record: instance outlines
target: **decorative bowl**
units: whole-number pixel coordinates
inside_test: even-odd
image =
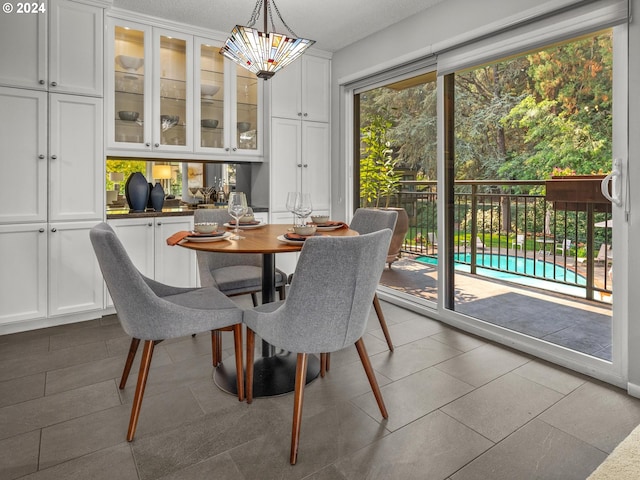
[[[237,124],[237,128],[240,133],[243,133],[247,131],[251,128],[251,126],[250,122],[238,122]]]
[[[216,232],[218,228],[218,223],[214,222],[207,222],[205,223],[196,223],[194,224],[194,228],[197,233],[206,234],[210,234]]]
[[[239,219],[241,223],[246,223],[253,222],[255,219],[255,217],[253,213],[249,213],[247,214],[246,214]]]
[[[220,90],[220,86],[216,85],[208,84],[202,84],[201,87],[201,93],[203,97],[204,98],[206,98],[210,99]]]
[[[316,224],[323,224],[328,223],[330,219],[329,216],[325,215],[312,215],[311,218],[312,222]]]
[[[121,120],[126,121],[135,121],[137,120],[139,116],[139,112],[131,111],[118,111],[118,116]]]
[[[218,120],[214,119],[201,119],[201,126],[207,128],[216,128],[219,122]]]
[[[143,58],[136,57],[124,55],[117,55],[116,59],[120,65],[130,73],[134,73],[142,66],[144,62]]]
[[[314,225],[296,225],[293,227],[295,233],[301,235],[313,235],[316,231],[316,226]]]

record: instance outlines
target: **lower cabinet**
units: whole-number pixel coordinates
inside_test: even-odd
[[[195,287],[197,283],[197,266],[195,252],[178,246],[170,246],[166,245],[166,239],[179,230],[193,230],[193,216],[176,216],[174,217],[150,217],[107,220],[121,241],[134,264],[143,275],[169,285],[184,287]],[[114,306],[109,295],[107,301],[107,306]]]
[[[40,223],[0,225],[0,251],[2,255],[2,267],[0,271],[0,333],[25,330],[17,324],[29,321],[42,321],[35,326],[45,326],[58,324],[55,320],[48,322],[47,318],[102,311],[104,303],[102,276],[89,239],[89,230],[98,222],[81,222]]]

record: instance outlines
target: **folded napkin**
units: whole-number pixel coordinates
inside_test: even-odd
[[[257,220],[253,220],[253,221],[246,222],[242,221],[240,222],[240,226],[245,225],[257,225],[261,223],[261,222]],[[231,225],[235,225],[236,223],[236,221],[234,220],[230,220],[229,223]]]
[[[317,233],[310,235],[302,235],[294,233],[286,233],[285,235],[284,233],[284,238],[288,240],[300,241],[304,241],[308,238],[314,236],[321,236],[321,234]]]
[[[179,231],[169,237],[166,241],[167,245],[172,246],[176,245],[177,244],[181,241],[188,236],[192,235],[192,231]]]

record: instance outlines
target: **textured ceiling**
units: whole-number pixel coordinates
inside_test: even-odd
[[[283,18],[296,34],[316,41],[315,48],[333,52],[445,0],[276,0],[276,4]],[[114,0],[113,6],[154,16],[229,33],[235,24],[247,25],[255,4],[255,0]],[[276,19],[276,31],[287,33],[280,23]],[[263,30],[263,20],[261,15],[258,28]]]

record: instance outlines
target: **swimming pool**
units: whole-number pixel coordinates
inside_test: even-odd
[[[556,291],[582,297],[586,295],[586,290],[580,286],[586,285],[586,278],[575,272],[549,262],[542,261],[537,259],[493,254],[476,254],[477,269],[475,273],[491,278],[508,281],[524,285]],[[471,253],[454,254],[455,268],[460,271],[470,272]],[[437,257],[422,256],[415,259],[421,263],[437,265]]]

